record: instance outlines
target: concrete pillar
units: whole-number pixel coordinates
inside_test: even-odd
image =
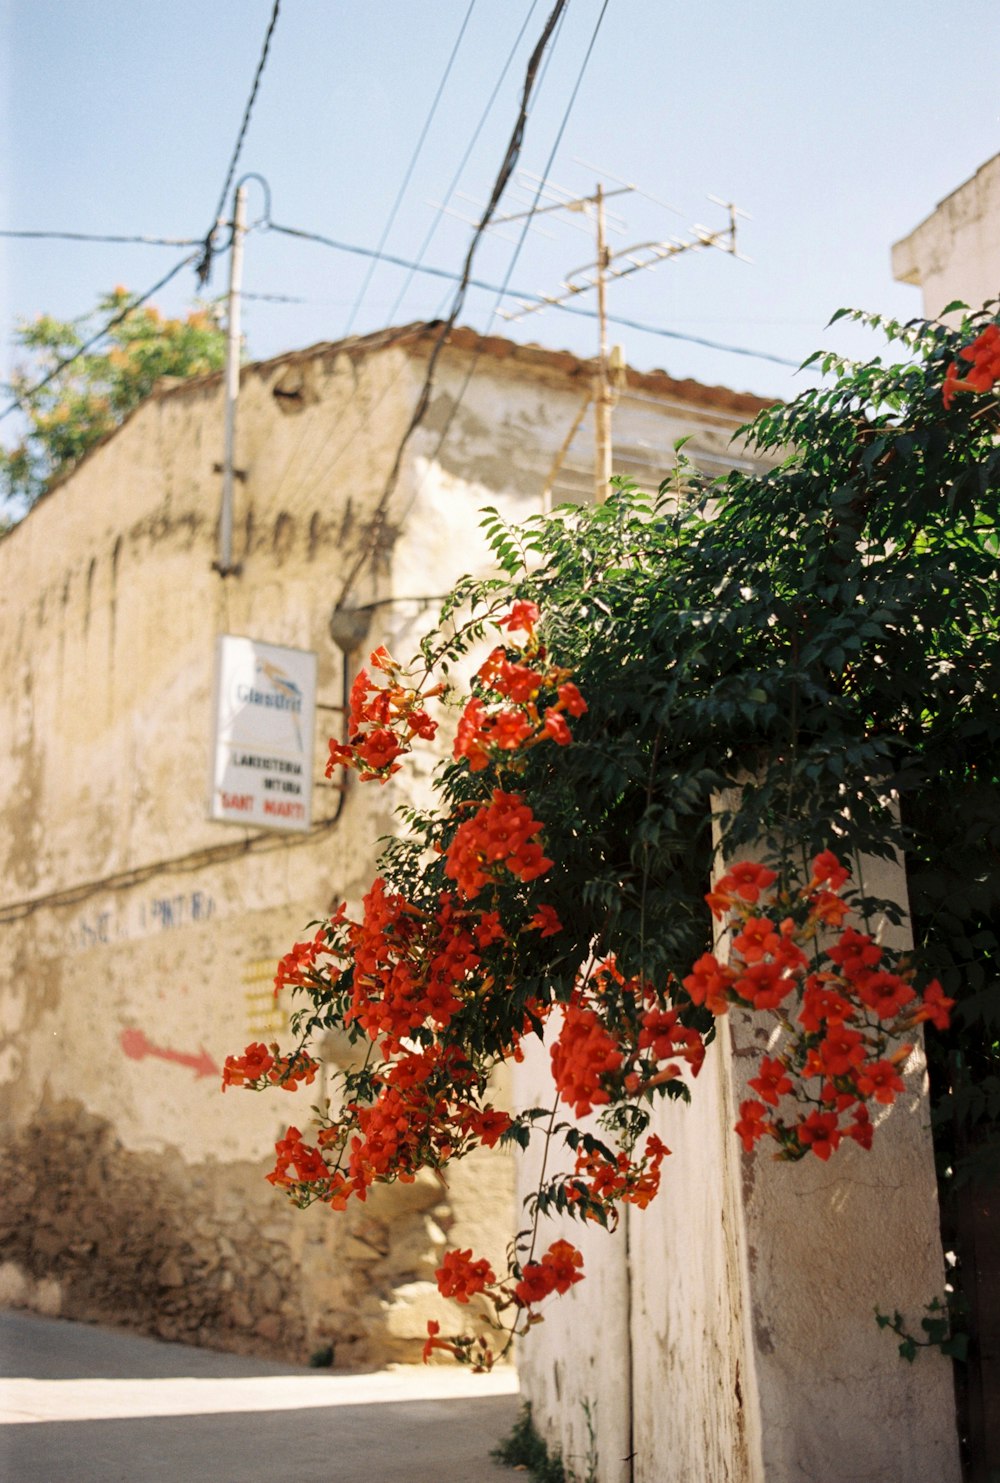
[[[689,1104],[660,1103],[652,1127],[670,1148],[659,1196],[646,1211],[631,1211],[615,1237],[566,1221],[544,1233],[542,1247],[560,1233],[584,1250],[587,1276],[567,1298],[551,1298],[545,1322],[521,1344],[522,1387],[544,1436],[562,1449],[583,1478],[583,1401],[597,1402],[598,1483],[900,1483],[958,1483],[960,1476],[950,1361],[923,1349],[912,1366],[899,1357],[894,1337],[877,1326],[873,1310],[900,1310],[917,1330],[927,1302],[943,1293],[944,1275],[922,1049],[913,1058],[905,1095],[879,1113],[872,1151],[845,1142],[827,1164],[811,1156],[792,1166],[769,1159],[766,1144],[747,1156],[732,1129],[769,1031],[768,1018],[733,1010],[720,1025]],[[547,1053],[539,1045],[519,1070],[518,1105],[544,1105],[552,1099]],[[896,865],[868,862],[864,890],[906,904],[904,872]],[[903,947],[906,929],[885,926],[884,940]],[[532,1186],[527,1160],[520,1175],[523,1192]],[[633,1453],[631,1474],[620,1459]]]

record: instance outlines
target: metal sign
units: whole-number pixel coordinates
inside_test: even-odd
[[[218,821],[286,831],[307,831],[311,822],[316,676],[316,653],[225,634],[217,639],[209,816]]]

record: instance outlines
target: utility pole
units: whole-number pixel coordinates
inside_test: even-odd
[[[225,375],[225,422],[223,462],[221,468],[223,481],[219,529],[219,553],[216,568],[223,578],[239,571],[233,564],[233,499],[236,414],[239,393],[241,348],[240,315],[243,259],[243,240],[246,230],[246,186],[241,184],[236,188],[233,215],[229,284],[227,306],[227,349]]]
[[[598,183],[595,191],[597,247],[596,280],[599,323],[599,350],[595,394],[595,502],[602,503],[607,497],[612,471],[612,452],[611,429],[612,396],[609,380],[609,362],[607,337],[606,276],[610,261],[606,240],[604,193],[602,184]]]

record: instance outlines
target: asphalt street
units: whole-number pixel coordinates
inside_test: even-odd
[[[519,1409],[515,1374],[505,1368],[485,1377],[442,1366],[402,1366],[365,1374],[307,1369],[165,1343],[126,1332],[17,1312],[0,1312],[0,1478],[5,1483],[493,1483],[519,1476],[490,1461],[489,1450],[511,1430]]]

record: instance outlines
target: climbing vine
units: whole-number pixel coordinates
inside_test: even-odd
[[[358,1057],[310,1132],[289,1128],[269,1179],[302,1206],[319,1200],[339,1210],[377,1184],[440,1168],[478,1146],[546,1144],[539,1184],[501,1273],[470,1250],[448,1251],[437,1274],[440,1292],[481,1315],[472,1332],[443,1335],[432,1323],[426,1345],[484,1369],[539,1317],[538,1305],[582,1280],[581,1254],[563,1238],[544,1246],[538,1219],[552,1208],[612,1226],[622,1204],[646,1205],[657,1193],[669,1150],[648,1128],[657,1097],[688,1098],[719,1018],[737,1004],[775,1024],[735,1130],[748,1152],[766,1138],[782,1159],[830,1158],[844,1139],[871,1146],[870,1104],[893,1103],[920,1024],[946,1038],[954,1008],[961,1031],[997,1016],[998,686],[998,326],[986,311],[955,332],[936,324],[882,325],[908,353],[903,364],[824,362],[834,384],[762,414],[748,435],[773,468],[707,483],[683,462],[654,498],[622,484],[603,507],[561,510],[516,529],[485,513],[497,572],[459,583],[411,666],[378,649],[353,684],[348,742],[331,744],[328,772],[349,766],[366,782],[386,783],[444,719],[455,740],[436,774],[436,807],[408,810],[357,913],[342,907],[280,961],[275,991],[295,995],[292,1048],[254,1044],[227,1060],[223,1084],[259,1089],[312,1082],[313,1043],[329,1027],[346,1028]],[[869,924],[877,911],[898,920],[902,905],[866,896],[858,861],[902,849],[915,866],[922,928],[913,954],[889,953]],[[544,1034],[552,1063],[552,1104],[511,1113],[492,1102],[493,1072]],[[959,850],[955,819],[962,821],[967,907],[956,911],[932,860]]]

